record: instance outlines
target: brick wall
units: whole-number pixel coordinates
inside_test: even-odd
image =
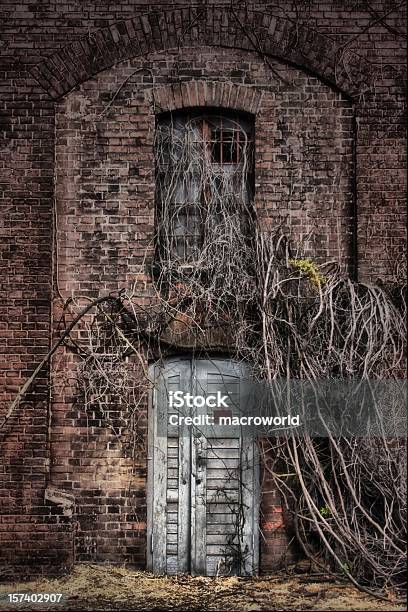
[[[390,275],[404,243],[403,205],[405,185],[403,80],[406,49],[398,32],[403,26],[402,6],[395,12],[389,3],[322,2],[307,2],[300,13],[289,2],[254,3],[247,14],[239,4],[233,12],[227,4],[206,2],[194,8],[155,2],[155,12],[147,14],[152,4],[120,0],[109,4],[57,1],[1,3],[0,14],[6,19],[1,38],[0,161],[1,246],[0,355],[2,408],[5,412],[16,392],[47,351],[57,330],[59,291],[63,297],[94,296],[131,284],[152,238],[154,211],[154,177],[152,159],[155,113],[190,106],[220,106],[254,113],[256,125],[256,207],[265,224],[282,222],[296,239],[312,232],[305,250],[320,259],[337,258],[345,268],[367,280]],[[47,366],[2,431],[0,542],[0,556],[7,561],[50,564],[59,558],[66,567],[73,561],[73,536],[76,532],[76,558],[144,562],[144,461],[135,466],[124,451],[111,445],[111,432],[98,423],[90,440],[80,403],[67,386],[49,391]],[[75,494],[75,511],[64,515],[60,505],[44,494],[52,485]],[[282,532],[264,554],[265,569],[273,567],[285,543]],[[53,372],[70,372],[75,358],[61,351],[53,360]],[[271,501],[264,525],[276,529],[278,506]],[[147,279],[144,289],[147,302],[153,296]]]

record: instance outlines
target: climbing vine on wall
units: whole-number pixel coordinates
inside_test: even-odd
[[[87,411],[99,412],[120,442],[131,421],[129,444],[134,457],[141,457],[146,450],[138,428],[150,383],[147,367],[147,358],[159,359],[186,331],[193,347],[209,351],[215,346],[229,349],[231,357],[251,364],[256,379],[270,381],[278,378],[309,380],[358,378],[362,380],[397,378],[403,370],[405,331],[405,285],[401,278],[382,286],[353,282],[335,262],[319,263],[301,256],[303,245],[296,245],[278,229],[258,222],[247,189],[252,150],[245,129],[241,135],[242,151],[233,173],[209,154],[193,120],[176,129],[170,124],[158,132],[156,142],[156,164],[173,164],[159,188],[155,262],[147,262],[141,276],[150,278],[154,293],[147,296],[142,279],[136,278],[133,286],[95,300],[77,298],[64,304],[60,338],[21,390],[7,413],[6,421],[43,366],[62,343],[77,354],[76,383]],[[294,518],[298,538],[306,553],[318,564],[347,576],[360,587],[378,590],[403,584],[405,522],[406,518],[405,449],[401,439],[383,436],[374,440],[293,438],[265,439],[260,441],[262,463],[274,480]],[[192,249],[187,253],[175,250],[174,242],[183,212],[174,196],[175,189],[194,194],[188,203],[194,208],[194,223],[200,226]],[[169,161],[169,140],[177,156]],[[237,124],[232,127],[235,132],[243,129]]]

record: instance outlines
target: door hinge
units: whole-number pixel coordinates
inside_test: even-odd
[[[154,540],[153,533],[151,533],[150,538],[150,548],[152,554],[153,552],[153,548]]]

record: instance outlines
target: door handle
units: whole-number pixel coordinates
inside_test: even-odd
[[[202,455],[198,455],[197,460],[197,464],[198,468],[201,468],[207,465],[207,457]]]

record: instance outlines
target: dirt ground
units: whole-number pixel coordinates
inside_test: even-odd
[[[390,595],[389,601],[381,601],[362,593],[346,584],[324,581],[305,575],[289,577],[280,576],[249,578],[229,577],[215,578],[182,576],[174,577],[164,577],[120,567],[106,565],[83,564],[75,566],[73,572],[57,579],[45,578],[19,583],[12,582],[0,584],[0,610],[72,610],[93,610],[97,611],[108,610],[125,611],[129,610],[164,611],[219,611],[238,612],[308,610],[332,611],[397,611],[406,609],[404,605],[396,603]],[[31,603],[23,605],[7,603],[7,593],[63,593],[64,601],[59,604],[35,605]]]

